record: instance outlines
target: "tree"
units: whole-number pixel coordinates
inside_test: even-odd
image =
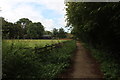
[[[44,28],[42,24],[39,22],[35,23],[33,23],[29,24],[29,29],[28,27],[27,33],[29,38],[36,39],[41,38],[44,32]]]
[[[70,3],[66,3],[67,9],[66,7],[67,15],[66,13],[67,19],[67,26],[71,26],[73,27],[72,34],[73,32],[75,36],[84,42],[95,48],[103,50],[108,52],[112,54],[113,55],[113,53],[117,53],[115,55],[119,52],[120,48],[119,46],[120,44],[120,22],[120,12],[119,7],[120,9],[120,4],[118,3],[72,3],[68,2]]]
[[[63,28],[60,28],[58,33],[58,37],[61,38],[66,38],[66,33]]]
[[[2,34],[3,39],[13,39],[17,38],[19,30],[18,31],[18,27],[15,27],[17,26],[13,23],[9,22],[5,20],[4,19],[3,17],[2,20],[2,30],[3,36]]]
[[[33,22],[27,18],[20,18],[22,19],[18,19],[20,20],[16,22],[17,25],[21,25],[20,26],[22,30],[22,34],[23,38],[27,38],[27,29],[29,28],[29,24]]]
[[[47,35],[52,35],[52,32],[48,31],[45,31],[44,34]]]
[[[23,28],[22,30],[21,25],[14,23],[15,33],[14,32],[15,36],[15,39],[19,39],[23,38],[23,32],[22,34],[23,30],[22,32]]]
[[[56,38],[58,37],[58,32],[59,34],[58,29],[54,28],[53,31],[53,37],[57,37]]]
[[[3,23],[2,27],[3,37],[2,35],[3,39],[23,39],[28,38],[26,39],[31,38],[41,38],[41,37],[44,33],[44,27],[40,22],[34,23],[32,23],[32,21],[26,18],[18,19],[20,20],[15,23],[9,22],[5,20],[4,19],[3,17],[2,19],[2,23]]]
[[[59,28],[59,29],[54,28],[53,31],[53,37],[58,38],[66,38],[66,33],[63,28]]]
[[[2,18],[2,37],[3,39],[7,39],[9,36],[9,29],[7,28],[9,28],[7,24],[9,23],[6,21],[5,20],[2,16],[1,20]]]

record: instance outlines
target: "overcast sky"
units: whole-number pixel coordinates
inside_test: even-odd
[[[47,31],[48,30],[52,30],[54,28],[58,28],[63,27],[64,29],[65,23],[65,18],[64,20],[65,12],[65,8],[64,10],[65,5],[64,4],[64,0],[0,0],[0,8],[2,11],[0,13],[0,17],[5,17],[3,18],[7,19],[7,21],[11,22],[15,22],[19,20],[21,18],[28,18],[34,22],[41,22]]]

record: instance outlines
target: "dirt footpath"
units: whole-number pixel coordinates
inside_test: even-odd
[[[81,43],[77,42],[77,51],[76,51],[74,56],[73,59],[72,63],[73,63],[71,67],[68,69],[66,73],[63,73],[61,77],[64,78],[102,78],[103,76],[103,75],[99,68],[100,66],[96,60],[91,56],[90,51],[89,51],[82,46]]]

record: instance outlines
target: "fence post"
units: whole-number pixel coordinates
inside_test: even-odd
[[[49,45],[45,45],[45,47],[39,48],[35,47],[34,49],[35,53],[42,52],[40,53],[47,52],[49,51],[49,52],[53,50],[54,49],[56,49],[58,52],[58,48],[61,48],[65,42],[63,42],[59,43],[61,42]]]

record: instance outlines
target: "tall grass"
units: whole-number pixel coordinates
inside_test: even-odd
[[[111,56],[112,55],[102,50],[93,48],[90,46],[84,43],[83,45],[87,48],[91,50],[92,55],[100,62],[101,66],[101,70],[104,74],[104,78],[107,80],[119,80],[120,76],[120,64],[118,63],[119,61],[118,62],[116,58],[115,60],[115,58]]]
[[[71,53],[76,47],[75,41],[71,41],[73,40],[66,42],[63,47],[56,49],[50,52],[43,53],[37,54],[33,51],[30,49],[21,49],[21,47],[23,47],[27,46],[27,44],[9,43],[8,45],[8,42],[4,41],[3,42],[2,49],[3,47],[3,78],[48,78],[52,79],[56,77],[56,75],[57,75],[63,71],[68,65],[69,67],[70,56],[71,58]]]

